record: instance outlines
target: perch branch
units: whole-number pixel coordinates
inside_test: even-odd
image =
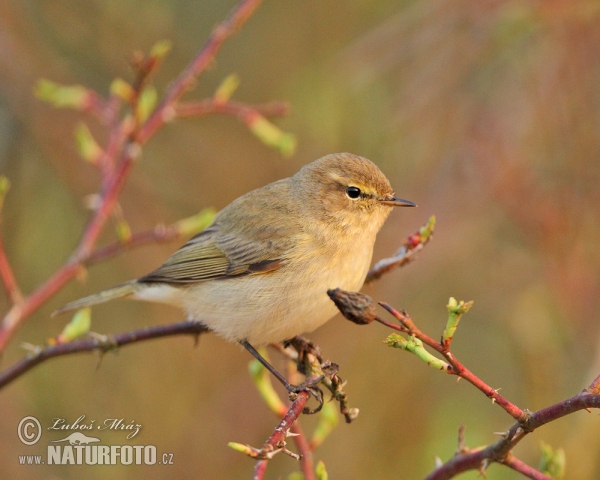
[[[96,334],[85,339],[72,341],[67,343],[45,347],[35,347],[31,354],[0,373],[0,388],[4,387],[17,378],[41,363],[53,358],[73,354],[97,350],[103,353],[119,347],[147,340],[179,335],[191,335],[196,337],[208,331],[207,327],[199,322],[187,321],[168,325],[149,327],[124,333],[103,336]]]
[[[533,469],[514,457],[510,452],[524,437],[541,426],[578,411],[593,408],[600,408],[600,395],[588,393],[584,391],[575,396],[530,414],[525,428],[518,422],[514,423],[506,433],[496,442],[482,449],[466,453],[459,452],[451,459],[430,473],[425,480],[446,480],[468,470],[479,469],[484,461],[492,461],[504,464],[524,474],[530,478],[546,480],[550,478]]]

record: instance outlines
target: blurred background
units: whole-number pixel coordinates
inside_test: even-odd
[[[187,217],[208,206],[220,208],[247,191],[296,172],[303,165],[329,152],[350,151],[373,159],[389,177],[399,196],[417,202],[420,208],[395,211],[380,234],[374,260],[389,255],[433,213],[437,216],[436,236],[417,261],[364,289],[370,296],[407,310],[421,328],[436,338],[443,331],[448,296],[476,301],[454,338],[453,351],[475,373],[520,407],[536,410],[578,393],[600,372],[600,249],[600,4],[595,1],[364,1],[330,2],[266,1],[239,34],[226,43],[214,66],[186,99],[210,96],[225,76],[235,71],[243,81],[234,98],[254,104],[276,99],[290,102],[292,114],[273,122],[298,137],[298,150],[287,160],[261,143],[237,119],[217,116],[171,123],[149,142],[121,198],[122,209],[134,232]],[[196,349],[191,338],[172,338],[127,347],[100,360],[94,353],[67,357],[44,363],[0,392],[1,478],[250,478],[254,462],[226,447],[229,440],[261,446],[277,422],[257,394],[247,373],[248,353],[213,336],[204,336]],[[33,87],[41,76],[64,84],[81,83],[105,95],[113,77],[132,78],[127,59],[134,50],[147,51],[157,40],[170,39],[174,47],[155,79],[160,92],[180,72],[235,1],[147,0],[0,0],[0,172],[13,182],[2,213],[2,236],[23,291],[31,292],[68,258],[89,215],[83,199],[98,190],[98,171],[77,157],[72,134],[81,114],[52,108],[33,97]],[[352,425],[340,424],[314,455],[325,462],[331,478],[420,479],[434,467],[434,458],[449,459],[456,449],[458,424],[466,424],[466,442],[472,447],[491,443],[513,423],[508,415],[468,384],[430,369],[413,356],[381,344],[389,332],[380,326],[358,327],[337,317],[310,336],[340,368],[352,406],[360,407],[360,416]],[[174,466],[49,467],[19,466],[17,455],[43,453],[43,446],[26,447],[17,439],[17,423],[29,414],[43,421],[118,418],[144,425],[135,441],[174,454]],[[24,355],[19,342],[39,344],[58,334],[69,318],[48,318],[51,311],[70,300],[138,276],[158,266],[182,242],[140,248],[90,268],[85,281],[72,283],[21,327],[2,360],[3,369]],[[519,445],[515,454],[536,467],[541,440],[566,450],[568,479],[600,479],[600,440],[597,415],[580,412],[538,430]],[[94,309],[92,330],[111,333],[182,320],[181,313],[162,306],[117,301]],[[286,478],[298,465],[282,454],[270,463],[267,478]],[[521,478],[504,467],[491,465],[488,479]],[[124,434],[111,431],[101,439],[120,445]],[[107,134],[93,119],[87,123],[100,141]],[[114,230],[108,228],[101,243],[114,242]],[[310,432],[315,419],[302,417],[302,426]],[[0,303],[3,313],[9,306],[3,294]],[[276,367],[285,363],[272,354]]]

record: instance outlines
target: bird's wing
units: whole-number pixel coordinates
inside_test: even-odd
[[[281,266],[285,260],[283,249],[273,248],[271,241],[241,241],[237,238],[219,234],[219,225],[214,225],[194,237],[180,249],[167,259],[163,266],[138,280],[142,283],[153,283],[157,282],[172,283],[191,283],[214,279],[222,279],[243,275],[265,273],[275,270]]]

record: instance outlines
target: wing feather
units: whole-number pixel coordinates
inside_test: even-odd
[[[160,268],[139,279],[143,283],[191,283],[214,279],[221,279],[250,274],[263,274],[279,268],[283,262],[281,256],[282,252],[277,252],[270,248],[269,242],[261,242],[252,246],[251,242],[237,243],[226,237],[219,237],[216,229],[207,230],[193,238],[179,250],[174,253]]]

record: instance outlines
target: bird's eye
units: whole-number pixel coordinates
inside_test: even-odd
[[[349,198],[353,199],[357,199],[361,195],[361,191],[358,187],[350,186],[346,188],[346,193]]]

